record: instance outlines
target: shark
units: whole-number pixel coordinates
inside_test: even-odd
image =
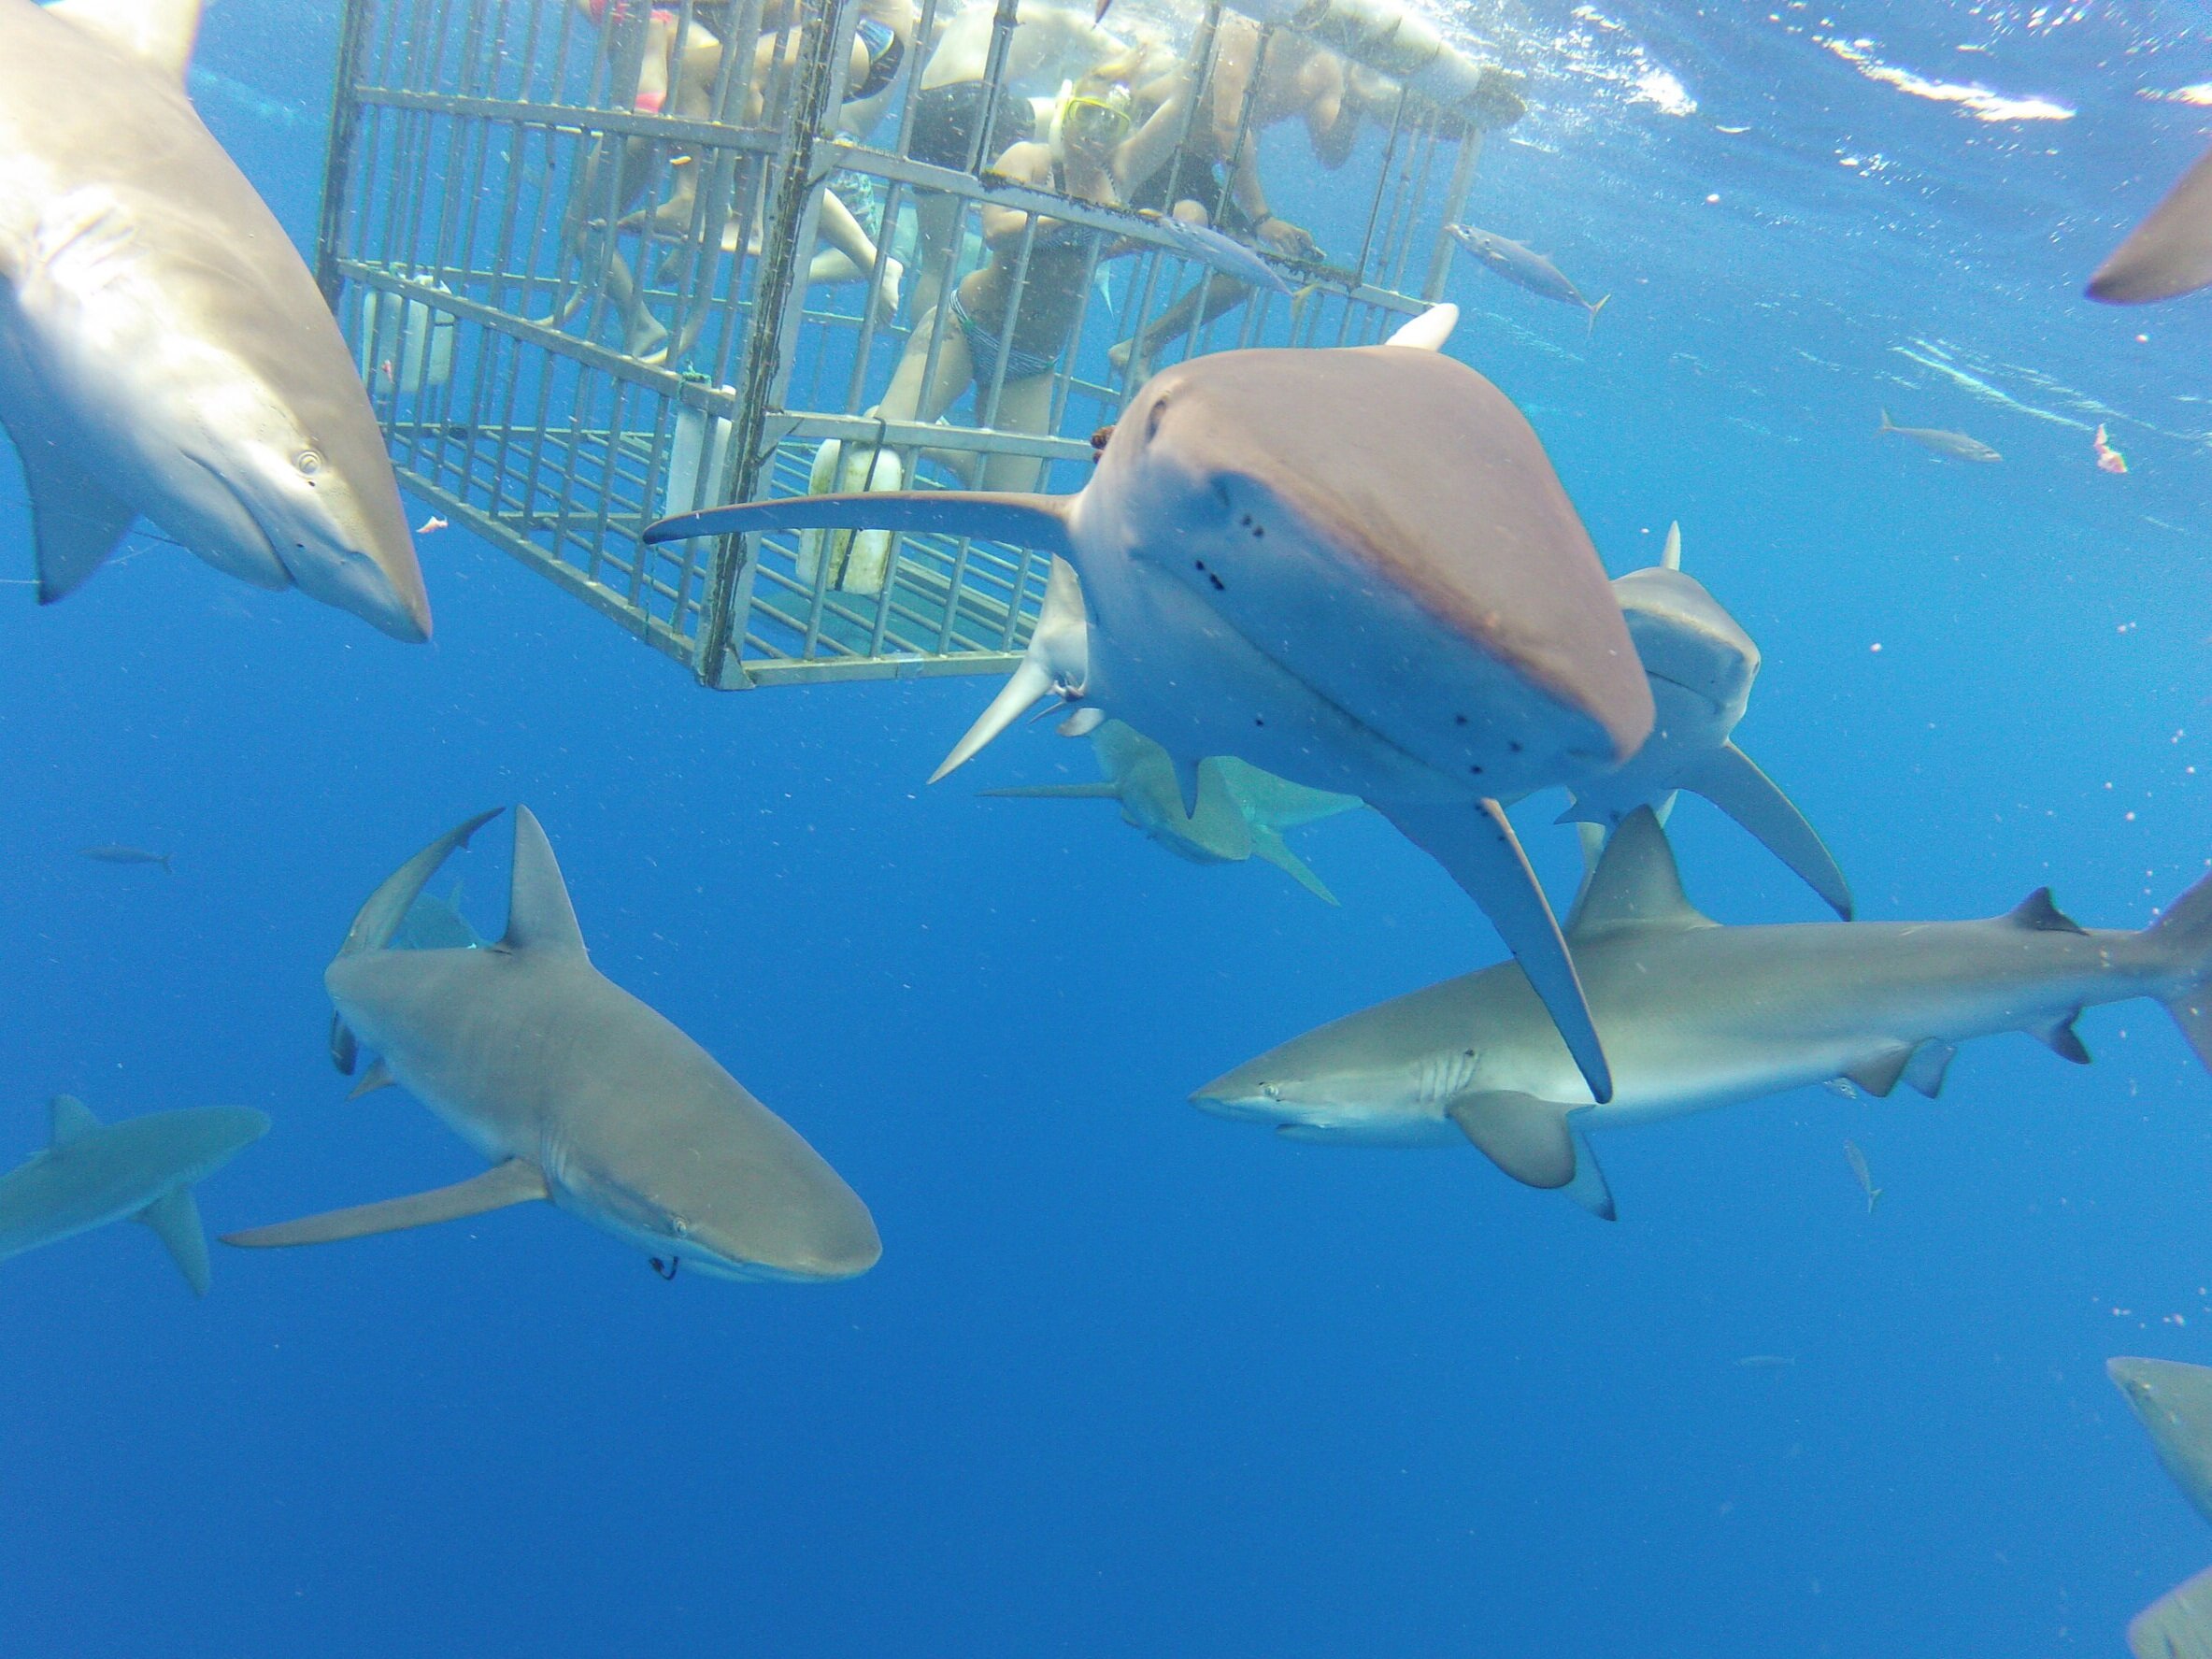
[[[534,813],[516,807],[507,923],[500,940],[478,948],[391,949],[392,939],[443,858],[497,812],[478,814],[407,863],[370,895],[323,979],[348,1038],[333,1050],[347,1069],[360,1041],[379,1054],[356,1094],[396,1082],[419,1098],[492,1165],[483,1174],[443,1188],[226,1235],[223,1243],[253,1249],[316,1244],[420,1226],[544,1200],[653,1255],[723,1279],[814,1282],[856,1277],[878,1262],[881,1243],[867,1208],[820,1154],[672,1023],[600,974],[591,962],[552,848]]]
[[[1612,828],[1638,807],[1651,806],[1663,819],[1676,792],[1686,790],[1708,799],[1773,851],[1847,922],[1854,914],[1848,879],[1818,833],[1790,799],[1732,739],[1762,662],[1757,644],[1704,585],[1682,570],[1679,523],[1670,525],[1659,565],[1625,573],[1612,583],[1652,691],[1657,715],[1651,735],[1625,765],[1577,787],[1560,822],[1577,822],[1600,832]]]
[[[2176,1362],[2124,1356],[2108,1360],[2106,1370],[2150,1437],[2160,1461],[2198,1513],[2212,1522],[2212,1368]],[[2158,1600],[2131,1622],[2128,1634],[2131,1650],[2139,1659],[2212,1659],[2212,1568],[2206,1568]]]
[[[2153,209],[2093,273],[2085,290],[2089,298],[2107,304],[2133,305],[2171,299],[2212,283],[2212,149],[2190,167]]]
[[[1198,864],[1234,863],[1256,857],[1281,869],[1309,892],[1333,906],[1338,902],[1318,877],[1283,842],[1281,831],[1361,808],[1358,798],[1306,788],[1263,771],[1232,756],[1208,757],[1199,764],[1195,808],[1187,812],[1171,760],[1161,747],[1121,722],[1107,719],[1088,733],[1105,779],[1099,782],[1006,787],[980,792],[991,798],[1106,799],[1119,802],[1123,821],[1175,855]]]
[[[1460,223],[1449,226],[1450,236],[1477,262],[1506,280],[1542,297],[1585,308],[1592,331],[1595,319],[1611,295],[1591,303],[1549,258],[1511,238],[1469,224]]]
[[[1220,1116],[1269,1123],[1292,1139],[1473,1144],[1507,1174],[1533,1187],[1559,1189],[1604,1217],[1614,1206],[1586,1132],[1708,1109],[1840,1078],[1880,1096],[1902,1082],[1931,1097],[1941,1089],[1959,1044],[1986,1035],[2024,1030],[2073,1063],[2090,1060],[2074,1023],[2084,1008],[2147,996],[2166,1007],[2201,1060],[2212,1065],[2212,876],[2201,880],[2143,931],[2082,929],[2039,888],[2007,914],[1980,921],[1720,926],[1690,906],[1665,833],[1650,808],[1638,808],[1615,831],[1569,922],[1569,937],[1616,1075],[1612,1100],[1596,1104],[1520,970],[1507,963],[1413,992],[1321,1026],[1238,1066],[1194,1093],[1192,1103]]]
[[[114,1123],[104,1123],[80,1099],[62,1094],[50,1103],[50,1144],[0,1179],[0,1261],[121,1220],[137,1220],[159,1237],[195,1294],[205,1295],[210,1283],[210,1264],[193,1187],[263,1137],[271,1125],[266,1115],[248,1108],[219,1106],[148,1113]]]
[[[1301,785],[1364,799],[1438,862],[1486,912],[1528,974],[1597,1098],[1611,1092],[1605,1058],[1557,923],[1499,799],[1594,777],[1630,757],[1652,729],[1652,696],[1594,549],[1531,424],[1494,384],[1441,351],[1458,315],[1447,305],[1415,317],[1379,347],[1220,351],[1156,373],[1100,441],[1089,483],[1072,496],[920,490],[781,499],[706,508],[648,527],[648,542],[785,529],[874,528],[989,537],[1045,551],[1053,560],[1036,631],[1020,667],[936,774],[963,763],[1040,695],[1056,693],[1122,719],[1167,751],[1189,806],[1203,759],[1229,754]]]
[[[0,417],[21,460],[31,501],[38,601],[54,603],[93,576],[140,517],[218,569],[264,589],[297,588],[407,642],[428,639],[432,616],[392,465],[370,402],[321,292],[274,215],[196,116],[183,85],[199,22],[200,0],[0,0]]]

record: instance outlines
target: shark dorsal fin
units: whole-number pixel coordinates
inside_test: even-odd
[[[1661,567],[1670,570],[1679,570],[1681,566],[1681,536],[1678,522],[1671,522],[1665,539],[1661,561]]]
[[[202,11],[202,0],[54,0],[45,9],[182,84],[193,51]]]
[[[1455,304],[1445,303],[1434,306],[1410,319],[1392,333],[1384,343],[1392,346],[1439,352],[1454,330],[1460,316],[1459,308]]]
[[[514,842],[507,925],[501,945],[510,951],[584,951],[584,943],[560,868],[540,823],[525,806],[515,807]]]
[[[2016,926],[2030,930],[2083,934],[2086,930],[2057,908],[2048,886],[2034,890],[2004,919]]]
[[[65,1145],[101,1127],[101,1122],[84,1103],[75,1097],[64,1094],[53,1097],[50,1106],[50,1144],[56,1146]]]
[[[1678,869],[1663,829],[1650,808],[1643,806],[1624,819],[1606,843],[1567,927],[1569,938],[1585,937],[1597,931],[1626,926],[1679,929],[1715,925],[1690,905],[1681,885]]]

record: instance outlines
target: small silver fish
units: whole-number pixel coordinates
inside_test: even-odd
[[[1735,1363],[1740,1368],[1763,1369],[1777,1369],[1793,1366],[1796,1362],[1794,1355],[1765,1354],[1750,1354],[1738,1359]]]
[[[170,855],[122,845],[99,845],[79,850],[79,856],[98,862],[121,865],[159,865],[165,872],[174,873]]]
[[[1873,1214],[1883,1191],[1872,1182],[1870,1168],[1862,1151],[1853,1141],[1848,1139],[1842,1144],[1847,1161],[1866,1197],[1868,1215]]]
[[[1447,227],[1456,241],[1477,261],[1506,279],[1541,296],[1585,308],[1592,330],[1596,315],[1610,298],[1609,294],[1591,303],[1550,259],[1508,237],[1464,223]]]
[[[1294,292],[1282,275],[1252,249],[1216,229],[1151,210],[1140,210],[1142,217],[1171,236],[1187,256],[1247,284],[1289,296]]]
[[[1881,410],[1881,422],[1877,436],[1893,433],[1944,456],[1977,463],[1994,463],[2002,460],[2001,454],[1992,448],[1962,432],[1895,425],[1885,408]]]

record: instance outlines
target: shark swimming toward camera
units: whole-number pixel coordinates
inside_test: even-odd
[[[1589,780],[1631,756],[1652,728],[1652,695],[1593,548],[1531,425],[1495,386],[1439,350],[1458,313],[1438,306],[1376,348],[1228,350],[1179,363],[1149,380],[1101,446],[1089,485],[1070,497],[928,490],[783,499],[710,508],[651,525],[649,542],[780,529],[875,528],[986,536],[1049,551],[1055,563],[1030,655],[937,774],[964,761],[1038,697],[1054,692],[1120,718],[1166,750],[1187,803],[1194,802],[1200,761],[1230,754],[1304,786],[1364,799],[1438,862],[1484,909],[1530,976],[1598,1099],[1610,1093],[1605,1060],[1558,927],[1498,799]]]
[[[1686,790],[1705,797],[1764,844],[1847,922],[1854,911],[1848,882],[1820,837],[1792,803],[1732,739],[1762,662],[1758,646],[1701,583],[1682,571],[1679,526],[1670,525],[1660,565],[1627,573],[1612,582],[1654,697],[1657,716],[1651,736],[1625,765],[1575,789],[1573,802],[1557,821],[1608,829],[1640,806],[1651,806],[1663,817],[1676,791]]]
[[[24,1164],[0,1177],[0,1260],[121,1220],[138,1220],[159,1237],[195,1294],[205,1295],[211,1280],[207,1245],[193,1188],[265,1134],[271,1124],[265,1114],[242,1107],[210,1107],[151,1113],[106,1124],[77,1098],[55,1096],[50,1107],[50,1144]]]
[[[880,1256],[880,1242],[867,1208],[816,1151],[678,1027],[602,976],[591,963],[557,863],[536,818],[517,806],[507,929],[493,945],[430,950],[389,948],[441,859],[495,813],[480,814],[403,865],[365,903],[324,980],[349,1038],[334,1047],[348,1070],[355,1034],[380,1056],[356,1094],[395,1081],[421,1100],[493,1166],[480,1176],[445,1188],[225,1236],[228,1245],[271,1247],[321,1243],[428,1224],[545,1199],[651,1254],[722,1278],[827,1281],[864,1273]]]
[[[2091,277],[2086,290],[2088,297],[2107,304],[2136,305],[2177,297],[2212,283],[2212,150],[2200,157]]]
[[[2212,1522],[2212,1368],[2182,1363],[2120,1356],[2107,1362],[2106,1371],[2149,1435],[2162,1464],[2200,1515]],[[2212,1568],[2206,1568],[2158,1600],[2131,1622],[2128,1632],[2131,1650],[2139,1659],[2212,1659]]]
[[[1196,807],[1187,812],[1172,762],[1164,751],[1121,722],[1107,720],[1089,734],[1105,779],[1099,782],[998,788],[980,792],[991,797],[1115,800],[1125,822],[1178,857],[1199,864],[1233,863],[1257,857],[1281,869],[1325,903],[1338,902],[1322,882],[1283,842],[1281,831],[1361,808],[1359,799],[1293,784],[1233,757],[1209,757],[1199,765]]]
[[[0,0],[0,418],[20,454],[31,499],[39,602],[61,600],[89,579],[141,515],[211,565],[261,588],[296,587],[406,641],[427,639],[431,614],[382,434],[328,305],[279,223],[195,115],[182,84],[199,24],[200,0]]]
[[[1269,1123],[1292,1138],[1425,1144],[1470,1141],[1516,1180],[1569,1194],[1607,1218],[1613,1206],[1583,1131],[1678,1116],[1843,1077],[1879,1096],[1902,1081],[1930,1097],[1939,1092],[1959,1043],[2004,1031],[2028,1031],[2070,1062],[2089,1061],[2073,1022],[2085,1008],[2146,996],[2165,1006],[2201,1059],[2212,1062],[2212,876],[2202,880],[2142,932],[2081,929],[2039,889],[2005,916],[1971,922],[1719,926],[1689,906],[1665,834],[1648,807],[1631,815],[1614,835],[1569,922],[1569,938],[1616,1076],[1613,1100],[1596,1106],[1518,967],[1508,963],[1414,992],[1324,1025],[1241,1065],[1193,1094],[1193,1103],[1218,1115]]]

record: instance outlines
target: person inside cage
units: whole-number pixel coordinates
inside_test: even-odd
[[[1098,26],[1091,5],[1061,5],[1052,0],[1019,0],[996,81],[989,78],[999,7],[996,0],[973,0],[951,13],[938,32],[915,92],[906,154],[913,160],[962,172],[988,168],[1014,144],[1035,141],[1047,134],[1062,90],[1094,73],[1112,74],[1133,50],[1133,43]],[[966,200],[949,193],[916,190],[915,314],[933,311],[961,236]],[[1142,65],[1129,62],[1121,77],[1132,79]]]
[[[1305,124],[1313,159],[1332,172],[1350,158],[1363,122],[1393,119],[1400,93],[1393,82],[1287,30],[1265,36],[1258,24],[1240,15],[1223,13],[1217,30],[1212,67],[1190,136],[1171,165],[1158,170],[1132,197],[1131,205],[1202,222],[1270,253],[1297,260],[1319,260],[1322,251],[1308,230],[1276,214],[1260,164],[1261,135],[1271,127],[1296,121]],[[1149,376],[1150,360],[1163,344],[1239,305],[1252,290],[1230,275],[1212,272],[1149,323],[1135,338],[1120,341],[1108,350],[1110,363],[1135,385]],[[1140,109],[1172,95],[1173,87],[1165,80],[1135,89]]]
[[[987,263],[949,290],[941,327],[934,315],[918,323],[889,389],[868,417],[901,422],[933,422],[972,387],[978,424],[1007,433],[1048,433],[1057,368],[1078,324],[1093,265],[1114,238],[1084,225],[988,200],[981,210]],[[1094,74],[1070,88],[1042,141],[1017,142],[999,156],[991,172],[1004,180],[1098,206],[1117,206],[1170,154],[1182,116],[1181,99],[1171,93],[1138,125],[1130,89],[1122,80]],[[827,554],[835,584],[846,591],[880,592],[886,579],[890,537],[882,533],[815,533],[801,542],[801,579]],[[906,469],[895,451],[829,440],[818,451],[809,484],[813,491],[903,488]],[[991,454],[972,482],[986,490],[1033,490],[1043,464],[1028,456]]]
[[[715,200],[702,216],[698,202],[702,159],[664,141],[635,136],[602,140],[578,179],[564,228],[570,252],[589,268],[600,223],[592,217],[603,202],[605,164],[618,166],[615,197],[622,227],[665,240],[711,242],[733,253],[743,226],[733,222],[728,200]],[[689,16],[661,6],[643,10],[645,31],[632,105],[636,110],[702,121],[717,120],[730,93],[721,87],[724,43],[708,20],[728,27],[716,7],[701,5]],[[868,278],[878,264],[878,243],[843,197],[834,190],[823,193],[818,233],[825,247],[812,261],[808,280],[832,281]],[[667,330],[652,314],[626,260],[608,247],[599,286],[622,321],[626,351],[650,364],[669,356]],[[635,0],[573,0],[577,7],[606,32],[608,50],[619,50],[619,26],[640,15]],[[887,315],[897,307],[904,267],[894,259],[885,259],[876,299]],[[654,206],[643,205],[664,170],[673,180],[668,195]],[[664,264],[664,280],[678,279],[686,254],[680,248]],[[746,88],[747,107],[758,118],[762,86]],[[581,286],[560,314],[564,322],[583,302]]]

